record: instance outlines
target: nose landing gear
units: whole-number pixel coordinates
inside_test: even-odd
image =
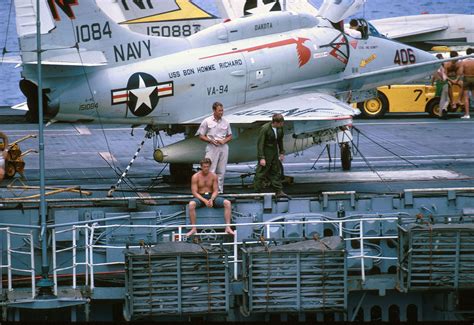
[[[350,170],[351,168],[352,157],[351,148],[348,142],[345,142],[340,144],[340,149],[341,161],[342,169],[346,171]]]

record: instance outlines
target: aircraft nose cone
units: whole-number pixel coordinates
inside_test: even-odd
[[[432,61],[436,59],[435,55],[432,54],[428,52],[415,48],[410,48],[409,50],[413,53],[416,62],[411,62],[410,57],[410,52],[408,58],[411,64],[412,63],[419,63]]]
[[[164,154],[162,150],[158,149],[157,148],[154,152],[154,157],[155,161],[159,162],[163,162],[164,158]]]

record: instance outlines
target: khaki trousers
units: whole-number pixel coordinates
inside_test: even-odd
[[[228,158],[228,153],[229,149],[227,144],[216,146],[210,143],[206,146],[206,150],[205,157],[210,158],[212,162],[210,169],[210,171],[216,173],[218,177],[218,189],[219,193],[223,193],[224,183],[224,179]]]
[[[441,112],[442,111],[447,110],[449,103],[449,85],[447,84],[445,84],[442,89],[439,106]]]

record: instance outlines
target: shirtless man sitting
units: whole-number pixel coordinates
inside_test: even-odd
[[[231,221],[231,204],[229,200],[218,197],[218,179],[216,174],[210,171],[211,161],[209,158],[205,158],[200,161],[201,171],[193,175],[191,181],[191,190],[194,197],[189,203],[189,214],[191,223],[193,226],[191,230],[185,236],[192,236],[197,230],[195,226],[196,222],[196,209],[205,206],[209,208],[220,208],[224,207],[224,218],[226,223],[225,232],[231,235],[235,234],[229,225]]]

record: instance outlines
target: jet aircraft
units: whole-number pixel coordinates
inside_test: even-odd
[[[435,45],[458,46],[468,46],[474,44],[474,15],[458,14],[424,14],[422,15],[406,16],[372,20],[371,22],[380,33],[388,37],[399,41],[422,49],[429,50]]]
[[[474,44],[474,16],[467,14],[421,14],[423,15],[405,16],[371,20],[367,23],[377,29],[380,34],[390,38],[425,50],[429,50],[435,45],[450,45],[464,46]],[[291,11],[305,13],[318,14],[318,10],[309,0],[217,0],[220,16],[233,19],[258,12],[260,13],[285,9]],[[325,0],[320,9],[319,15],[325,16],[325,11],[328,7],[334,13],[334,1]],[[345,4],[350,4],[354,1],[346,0],[338,1],[343,11],[346,11]],[[345,17],[355,14],[356,10],[350,12],[346,12]],[[330,15],[325,17],[331,19]]]
[[[183,174],[180,167],[189,166],[202,158],[205,144],[194,135],[200,122],[209,114],[213,102],[220,101],[225,105],[227,118],[233,129],[234,138],[230,145],[229,162],[255,161],[256,135],[261,124],[271,119],[273,113],[282,113],[286,119],[285,145],[288,153],[329,141],[349,142],[350,136],[348,129],[358,111],[346,104],[350,96],[362,100],[369,90],[381,85],[418,79],[432,73],[442,63],[427,52],[368,33],[361,39],[353,39],[325,18],[303,13],[277,12],[241,18],[218,24],[185,38],[165,38],[135,33],[116,23],[101,11],[94,0],[42,0],[42,38],[43,94],[46,117],[51,120],[72,122],[121,123],[131,125],[144,125],[155,132],[163,131],[168,134],[185,133],[185,139],[165,147],[156,148],[154,158],[160,162],[169,162],[172,174]],[[36,33],[34,26],[36,11],[30,0],[15,0],[22,62],[22,79],[20,86],[28,101],[29,109],[33,115],[37,110]],[[349,160],[347,145],[342,145],[345,151],[342,156]]]
[[[96,2],[104,12],[116,21],[134,31],[148,35],[168,37],[184,37],[189,36],[199,31],[222,21],[222,19],[205,10],[189,0],[145,0],[100,0]]]

